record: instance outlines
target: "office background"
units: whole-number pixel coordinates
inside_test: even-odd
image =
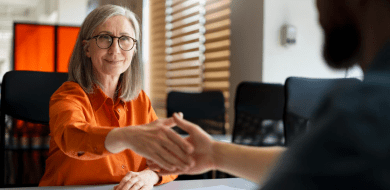
[[[321,54],[322,32],[317,20],[317,12],[314,0],[232,0],[231,5],[230,66],[230,89],[229,105],[234,105],[234,97],[237,86],[241,81],[258,81],[283,84],[287,76],[322,77],[322,78],[351,77],[363,78],[360,68],[354,68],[349,71],[335,71],[327,68]],[[81,24],[88,12],[100,4],[109,3],[121,3],[131,8],[141,19],[144,26],[147,21],[147,8],[148,0],[116,1],[112,0],[0,0],[0,76],[12,68],[12,30],[13,22],[16,21],[77,26]],[[286,47],[281,45],[280,30],[286,24],[296,27],[296,44]],[[148,94],[148,72],[144,73],[144,88]],[[144,58],[145,70],[149,69],[148,64],[147,52],[143,52]],[[228,109],[229,118],[234,118],[233,106]],[[229,119],[231,127],[234,119]],[[143,41],[147,49],[146,40]]]

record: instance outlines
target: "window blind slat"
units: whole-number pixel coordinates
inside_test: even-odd
[[[203,65],[197,60],[195,61],[189,61],[181,62],[171,63],[167,64],[166,68],[169,70],[178,69],[189,67],[194,67]]]
[[[209,79],[222,78],[229,78],[230,76],[230,72],[228,71],[219,71],[215,72],[205,72],[204,75],[205,80]]]
[[[202,70],[198,68],[199,69],[178,70],[180,71],[169,71],[166,73],[166,77],[168,78],[181,77],[185,76],[184,77],[194,76],[196,75],[199,76],[203,74]]]
[[[221,59],[228,59],[230,55],[230,51],[228,50],[224,50],[226,51],[222,51],[207,53],[205,53],[205,56],[206,60]]]
[[[216,69],[228,69],[230,66],[230,62],[227,60],[221,61],[207,62],[207,59],[206,62],[205,61],[204,66],[205,70]]]
[[[206,12],[212,12],[217,9],[221,9],[223,7],[229,7],[231,2],[231,0],[218,0],[220,1],[216,1],[215,3],[210,4],[206,4],[205,8],[206,10]]]
[[[198,77],[200,78],[193,78],[177,79],[168,79],[166,80],[166,84],[170,86],[186,85],[201,84],[202,84],[202,78]]]
[[[202,45],[198,42],[195,42],[191,43],[178,46],[173,47],[173,48],[171,47],[167,48],[166,51],[167,54],[173,54],[178,52],[185,51],[193,49],[199,49],[199,48],[204,45]]]
[[[191,41],[195,40],[199,40],[201,37],[202,36],[198,33],[193,33],[195,34],[188,35],[181,37],[173,39],[168,39],[166,43],[169,46],[174,46],[182,43]]]
[[[195,6],[189,9],[187,9],[181,12],[179,12],[173,15],[169,16],[167,16],[166,21],[169,22],[174,22],[180,19],[184,19],[183,18],[193,14],[199,14],[199,12],[202,7],[198,5],[196,6]]]
[[[217,21],[219,22],[214,22],[210,24],[206,24],[205,27],[206,31],[208,31],[208,32],[220,29],[225,29],[230,27],[231,23],[230,19],[224,19],[226,20]]]
[[[217,32],[209,33],[207,33],[205,35],[206,41],[211,41],[221,39],[228,39],[230,36],[230,30],[228,29],[220,31]]]
[[[178,28],[182,27],[186,25],[188,25],[192,23],[198,22],[202,23],[202,22],[204,23],[205,22],[200,15],[195,15],[190,17],[189,17],[182,20],[179,20],[173,23],[169,23],[166,25],[166,29],[169,30],[174,30]]]
[[[198,86],[200,87],[168,87],[167,89],[167,93],[171,91],[175,91],[188,92],[200,92],[202,91],[202,87]]]
[[[169,38],[174,38],[181,35],[188,33],[199,32],[200,29],[205,27],[202,26],[204,25],[199,24],[195,24],[193,25],[192,25],[185,27],[172,31],[170,31],[166,32],[166,37]]]
[[[210,13],[205,15],[206,22],[211,23],[209,22],[214,22],[218,20],[221,20],[225,18],[229,18],[230,14],[231,14],[231,10],[229,9],[225,9],[214,13]]]
[[[193,58],[197,58],[201,56],[199,52],[200,51],[194,51],[196,52],[191,52],[180,54],[173,55],[169,56],[166,56],[167,63],[168,62],[172,62],[180,60],[190,59]]]
[[[230,46],[230,41],[228,38],[227,40],[223,40],[210,43],[206,43],[205,45],[205,49],[208,51],[215,49],[228,49]]]
[[[211,81],[204,81],[204,89],[228,89],[230,85],[228,81],[217,81],[219,82]]]
[[[188,1],[184,1],[181,3],[177,4],[173,6],[171,11],[172,13],[170,14],[174,15],[177,12],[182,11],[182,10],[190,8],[199,4],[199,0],[186,0]]]

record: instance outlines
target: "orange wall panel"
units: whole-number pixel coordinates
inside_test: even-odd
[[[57,72],[68,72],[68,64],[75,45],[78,35],[80,28],[78,27],[74,27],[58,26],[57,31]]]
[[[14,69],[17,70],[43,71],[50,72],[55,72],[54,61],[54,56],[55,27],[53,26],[42,25],[22,24],[15,24],[15,31],[14,64]]]

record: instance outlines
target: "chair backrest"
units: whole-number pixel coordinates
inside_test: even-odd
[[[233,132],[233,143],[257,146],[263,146],[284,145],[283,123],[282,121],[283,117],[283,111],[285,98],[284,97],[284,88],[282,84],[275,84],[255,82],[241,82],[237,88],[235,102],[235,118]]]
[[[22,154],[19,150],[15,150],[15,148],[6,147],[5,144],[6,115],[11,117],[14,119],[18,119],[29,122],[43,124],[49,124],[49,104],[51,95],[68,79],[68,73],[54,73],[30,71],[10,71],[4,75],[1,86],[1,113],[0,118],[1,132],[0,136],[1,140],[1,151],[4,156],[6,151],[11,154],[12,154],[19,151],[19,156]],[[0,166],[1,178],[0,184],[3,188],[5,178],[4,173],[6,168],[4,168],[5,161],[2,155]],[[16,172],[18,173],[16,177],[23,177],[21,172]],[[23,168],[23,166],[18,166],[18,170]],[[18,183],[19,179],[13,179]],[[26,186],[27,185],[17,184],[16,185]],[[33,124],[28,126],[34,126]],[[30,167],[34,169],[34,166]]]
[[[173,91],[168,93],[167,102],[167,117],[171,117],[174,112],[181,112],[184,114],[184,118],[192,122],[197,124],[210,134],[225,134],[225,99],[221,91],[207,91],[198,93],[179,92]],[[174,129],[180,133],[184,134],[186,133],[177,128]]]
[[[348,78],[326,79],[294,77],[288,77],[285,82],[285,94],[286,102],[284,110],[284,121],[285,131],[286,145],[291,144],[296,137],[304,133],[309,129],[308,125],[309,125],[311,116],[315,111],[319,104],[323,96],[330,90],[337,87],[342,88],[347,88],[359,84],[360,80],[353,78]]]

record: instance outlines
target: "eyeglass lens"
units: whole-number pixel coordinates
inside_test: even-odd
[[[100,48],[105,49],[107,49],[112,45],[113,41],[113,37],[109,35],[102,35],[98,36],[96,40],[97,40],[97,44]],[[132,49],[135,43],[130,37],[126,36],[121,36],[120,38],[119,36],[118,42],[121,49],[128,51]]]

